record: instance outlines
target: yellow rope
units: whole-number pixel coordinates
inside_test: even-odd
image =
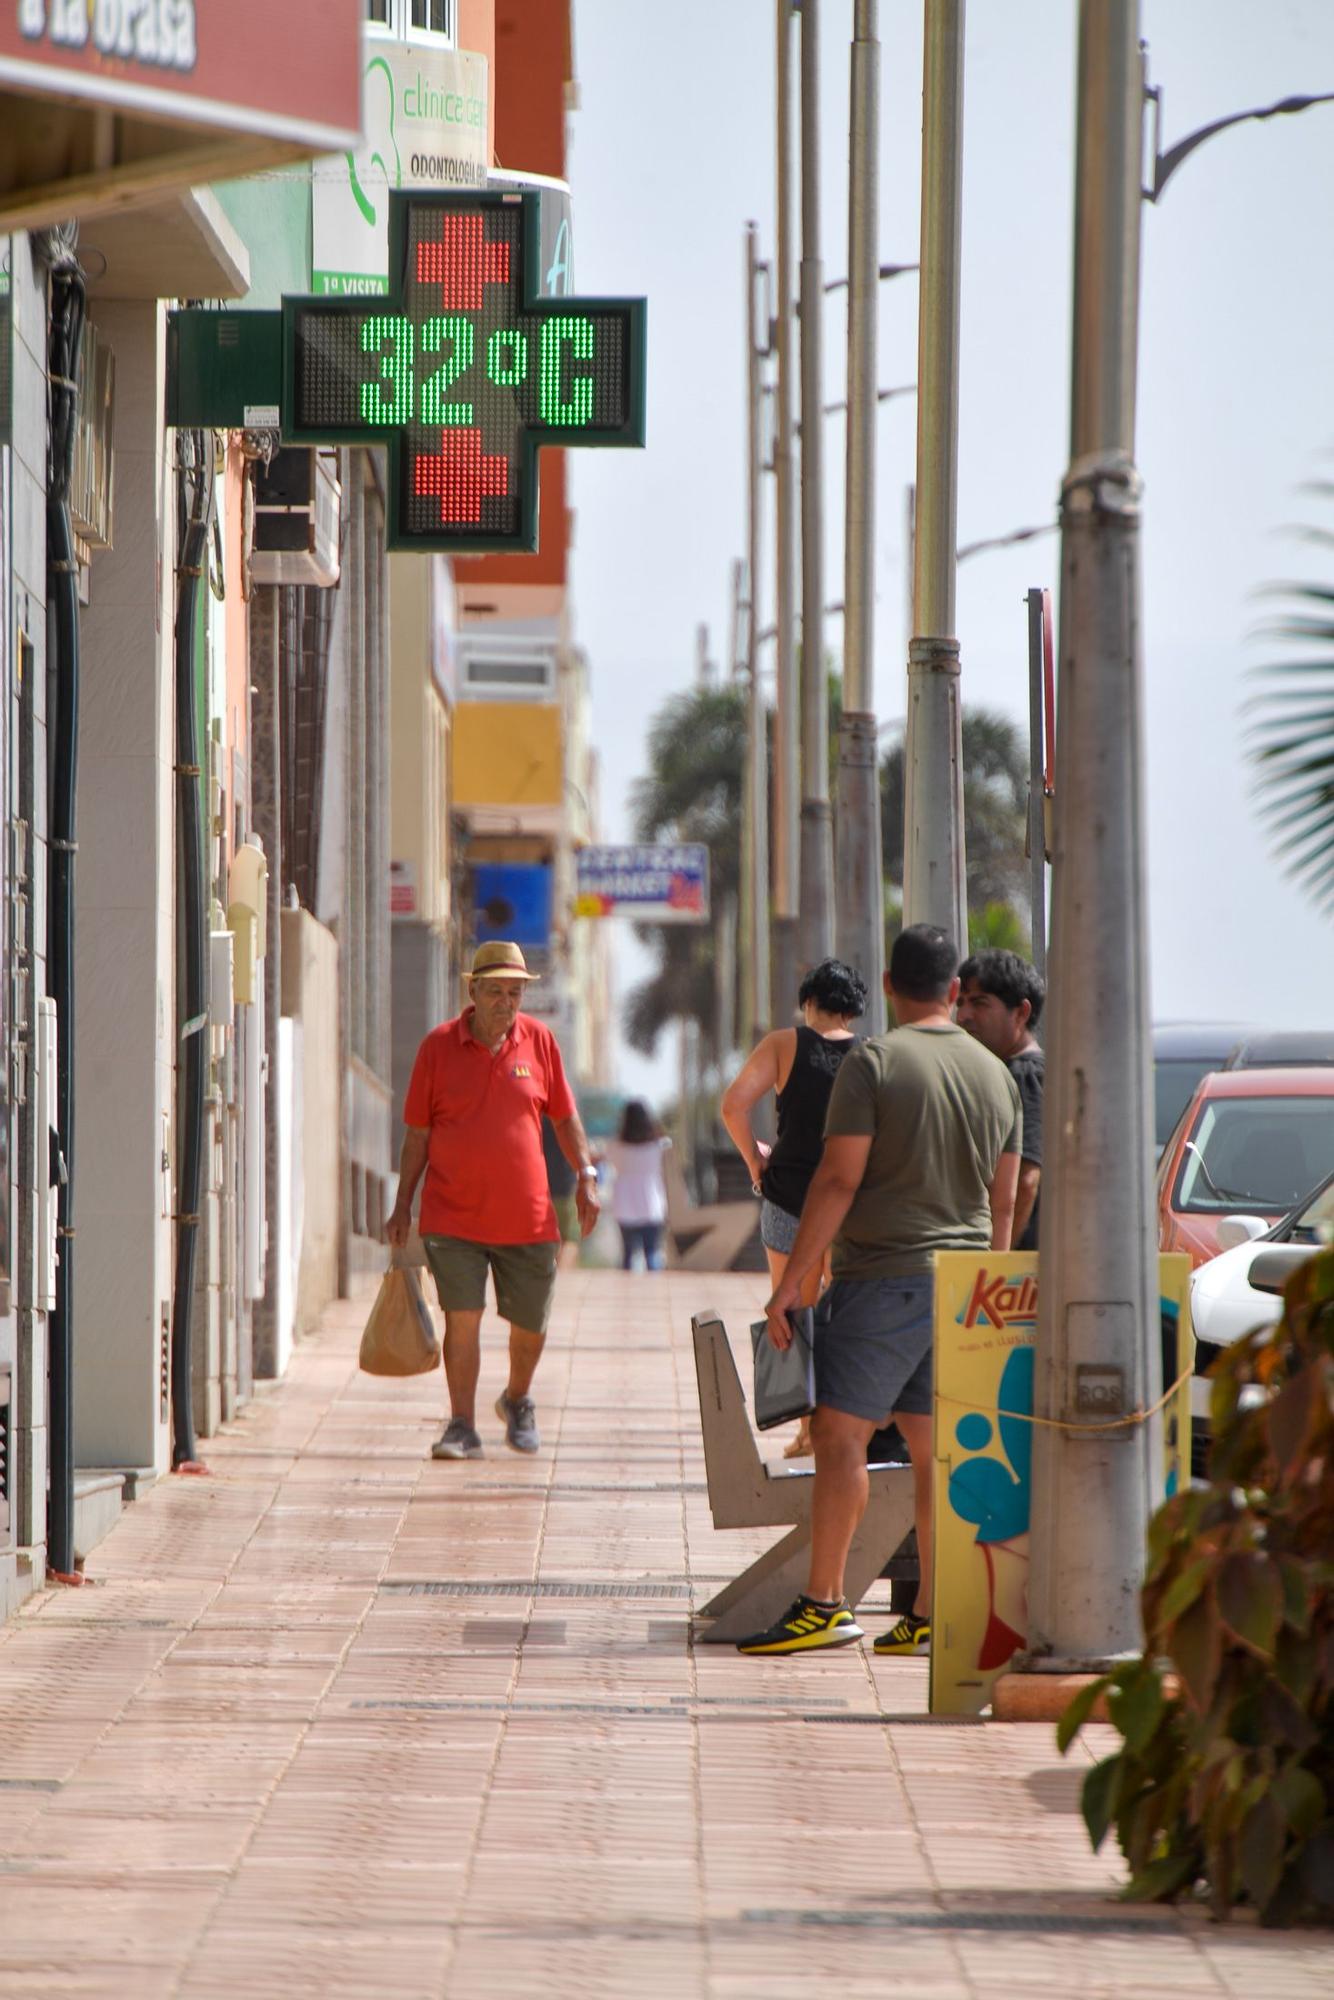
[[[1046,1418],[1029,1413],[1011,1410],[999,1412],[993,1407],[982,1406],[937,1390],[938,1399],[959,1408],[992,1418],[1000,1414],[1036,1426],[1065,1432],[1069,1434],[1099,1434],[1144,1424],[1161,1411],[1170,1400],[1193,1375],[1193,1368],[1183,1372],[1149,1409],[1138,1409],[1123,1417],[1102,1422],[1074,1423]]]

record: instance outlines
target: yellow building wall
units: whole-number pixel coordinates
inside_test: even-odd
[[[453,713],[452,748],[453,803],[457,807],[559,807],[564,799],[561,718],[558,705],[509,702],[460,702]]]
[[[389,559],[390,656],[391,855],[411,885],[413,908],[407,913],[437,925],[447,922],[450,910],[448,755],[450,716],[430,672],[431,625],[429,565],[417,556],[394,556]]]

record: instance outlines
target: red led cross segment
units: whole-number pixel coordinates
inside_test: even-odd
[[[439,240],[417,240],[416,275],[420,286],[440,285],[442,295],[439,303],[446,312],[479,312],[483,306],[484,288],[489,283],[507,285],[510,277],[510,243],[486,239],[484,218],[478,214],[443,216]]]
[[[508,462],[503,455],[483,452],[481,430],[474,426],[440,432],[440,449],[436,454],[422,453],[414,459],[414,490],[417,497],[432,496],[440,501],[440,519],[445,526],[471,524],[480,521],[483,498],[504,496],[507,492]]]

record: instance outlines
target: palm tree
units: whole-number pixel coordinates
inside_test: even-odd
[[[1266,629],[1266,635],[1298,649],[1295,654],[1255,670],[1270,684],[1252,705],[1262,713],[1251,729],[1251,758],[1257,767],[1256,791],[1278,855],[1288,871],[1324,912],[1334,912],[1334,588],[1330,584],[1289,582],[1273,586],[1272,594],[1286,601],[1286,611]],[[1301,538],[1325,550],[1334,549],[1334,532],[1324,528],[1303,529]],[[1334,482],[1313,482],[1307,489],[1325,501],[1334,497]]]
[[[632,786],[631,801],[638,840],[702,841],[710,850],[711,900],[717,912],[738,894],[740,872],[742,784],[747,725],[745,691],[735,682],[716,687],[698,687],[669,699],[650,725],[647,773]],[[674,1020],[697,1020],[715,1062],[728,1052],[715,1049],[717,1014],[715,954],[717,926],[639,925],[636,934],[653,949],[658,962],[654,973],[628,994],[625,1010],[626,1033],[633,1048],[652,1055],[662,1030]]]
[[[713,905],[716,913],[739,894],[743,771],[746,737],[745,690],[735,684],[695,688],[668,700],[649,729],[647,772],[631,789],[636,838],[701,841],[710,848]],[[963,715],[963,749],[970,944],[993,944],[1029,949],[1023,917],[1028,879],[1025,852],[1028,777],[1026,739],[1008,718],[980,708]],[[636,931],[655,953],[656,967],[625,999],[625,1030],[632,1047],[651,1055],[663,1030],[680,1019],[698,1021],[710,1066],[724,1062],[731,1051],[718,1047],[717,926],[643,924]],[[903,873],[903,748],[895,744],[881,760],[881,794],[887,928],[898,928],[900,906],[895,888]],[[830,676],[831,757],[837,742],[840,683]]]
[[[962,757],[964,777],[964,812],[970,936],[971,942],[1003,942],[1015,949],[1029,947],[1020,911],[1027,908],[1028,866],[1025,857],[1028,804],[1028,741],[1014,722],[997,712],[979,708],[965,711],[962,718]],[[904,862],[905,763],[901,741],[889,747],[881,762],[882,855],[886,885],[902,885]]]

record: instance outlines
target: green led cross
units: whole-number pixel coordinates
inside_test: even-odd
[[[623,299],[541,297],[538,195],[486,193],[390,195],[390,295],[373,299],[284,299],[282,434],[288,442],[387,445],[391,463],[388,539],[391,548],[456,551],[533,550],[537,539],[537,451],[541,445],[641,445],[644,437],[644,301]]]

